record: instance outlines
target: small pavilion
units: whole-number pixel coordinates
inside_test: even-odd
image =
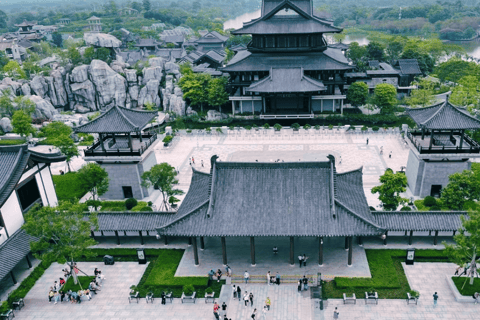
[[[469,114],[467,110],[453,105],[449,102],[447,97],[446,101],[424,108],[407,108],[407,113],[417,125],[418,129],[407,132],[410,149],[406,172],[409,188],[414,196],[424,197],[429,196],[439,196],[442,188],[446,186],[450,175],[471,168],[470,158],[476,158],[480,156],[480,145],[466,134],[466,130],[480,130],[480,121]]]
[[[102,26],[101,19],[95,16],[93,16],[86,20],[89,22],[90,32],[94,33],[97,32],[101,32],[102,30]]]
[[[255,238],[279,236],[290,238],[290,264],[294,265],[294,237],[316,237],[318,241],[318,264],[323,266],[323,237],[345,237],[345,247],[348,251],[348,265],[352,265],[352,243],[354,237],[371,236],[384,234],[385,230],[377,224],[369,208],[364,194],[361,169],[339,174],[336,170],[334,157],[329,155],[327,161],[319,162],[273,163],[252,163],[218,162],[216,156],[212,157],[211,173],[202,173],[194,169],[190,188],[174,219],[157,230],[160,235],[190,237],[193,245],[195,265],[199,264],[196,238],[200,236],[200,247],[204,250],[204,237],[217,237],[221,238],[223,263],[227,265],[227,238],[232,241],[237,237],[250,237],[251,264],[255,266]]]
[[[99,138],[92,146],[84,150],[84,160],[89,161],[94,161],[100,164],[109,173],[110,184],[108,192],[103,196],[108,199],[121,199],[134,197],[140,199],[148,196],[153,190],[141,186],[141,175],[157,163],[152,146],[156,141],[157,133],[142,132],[146,125],[157,116],[157,112],[133,110],[117,106],[112,106],[106,112],[97,118],[74,129],[78,133],[98,134]]]

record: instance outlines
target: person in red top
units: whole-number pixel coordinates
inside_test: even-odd
[[[213,309],[215,318],[218,320],[219,320],[219,313],[218,315],[219,306],[217,302],[215,302]]]

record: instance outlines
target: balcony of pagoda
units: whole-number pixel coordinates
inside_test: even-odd
[[[465,133],[464,130],[442,131],[428,131],[428,132],[417,130],[419,131],[411,131],[407,132],[407,137],[417,151],[421,154],[480,154],[480,145]]]
[[[157,133],[144,133],[142,134],[123,135],[119,134],[102,136],[90,147],[84,150],[84,157],[139,157],[157,140]]]

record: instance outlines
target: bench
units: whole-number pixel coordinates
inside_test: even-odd
[[[213,301],[211,302],[214,303],[215,301],[215,296],[214,298],[215,292],[210,293],[212,294],[205,293],[205,303],[208,303],[209,300]]]
[[[410,304],[410,302],[415,302],[416,306],[418,304],[418,300],[417,297],[411,296],[411,294],[407,292],[407,304]]]
[[[165,300],[170,300],[170,303],[173,303],[173,292],[169,292],[171,293],[166,294],[165,298],[167,299]]]
[[[0,319],[5,320],[11,320],[15,317],[14,313],[12,309],[10,309],[10,310],[2,314],[0,314]]]
[[[21,310],[24,306],[24,301],[22,298],[17,301],[13,302],[12,305],[14,306],[15,310]]]
[[[194,293],[190,296],[186,296],[182,291],[181,301],[183,305],[184,302],[191,302],[195,303],[196,301],[196,292],[192,292]]]
[[[368,304],[370,302],[375,302],[373,303],[378,304],[378,293],[376,292],[375,291],[374,295],[368,294],[370,293],[365,292],[365,303]]]
[[[343,295],[343,300],[345,305],[348,302],[354,302],[352,303],[356,304],[356,297],[355,293],[350,297],[348,297],[344,292]]]
[[[149,301],[153,304],[154,298],[154,294],[152,293],[148,293],[145,298],[146,298],[146,303],[150,302]]]
[[[131,302],[131,300],[136,299],[138,304],[139,302],[139,298],[140,300],[139,293],[140,292],[131,292],[129,295],[128,300],[130,304]]]

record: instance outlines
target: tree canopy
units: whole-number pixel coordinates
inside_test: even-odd
[[[81,167],[77,174],[78,180],[80,185],[84,190],[88,190],[92,196],[93,200],[96,200],[96,197],[105,194],[108,190],[109,184],[108,173],[101,166],[96,163],[87,163]]]
[[[407,99],[407,104],[414,107],[419,106],[424,107],[429,106],[435,101],[434,94],[434,83],[424,78],[412,83],[418,87],[411,91],[410,95]]]
[[[386,111],[390,109],[397,104],[397,97],[396,99],[397,92],[396,87],[391,84],[384,83],[376,85],[374,92],[374,101],[376,105],[382,109],[382,111]]]
[[[466,202],[480,199],[480,172],[469,170],[463,170],[465,171],[455,173],[449,176],[449,182],[446,187],[441,190],[441,199],[443,200],[443,204],[452,210],[463,210]]]
[[[228,78],[224,77],[215,78],[211,79],[208,85],[207,92],[208,90],[208,102],[210,106],[216,107],[220,107],[229,101],[229,95],[226,90],[226,86],[228,82]]]
[[[167,163],[155,164],[151,169],[147,171],[142,174],[142,186],[149,188],[150,187],[154,187],[159,189],[162,194],[163,198],[163,206],[165,210],[169,210],[169,205],[174,203],[176,198],[173,196],[183,194],[183,191],[174,188],[177,183],[178,185],[178,180],[176,179],[177,173],[174,167],[171,166]]]
[[[401,193],[406,191],[407,182],[407,178],[405,174],[400,172],[394,173],[392,169],[387,169],[383,175],[380,178],[381,185],[373,187],[371,190],[372,194],[379,193],[379,199],[382,203],[383,208],[389,211],[396,210],[400,204],[404,203],[405,199],[400,196]]]
[[[72,129],[67,125],[62,122],[58,121],[54,121],[46,126],[41,128],[41,131],[53,145],[59,149],[62,154],[66,156],[66,160],[69,172],[71,171],[70,164],[72,158],[79,155],[78,149],[76,145],[71,137],[72,133]]]
[[[13,128],[13,132],[20,134],[20,136],[25,137],[29,135],[30,134],[35,132],[35,130],[32,125],[32,119],[30,115],[30,114],[23,110],[18,110],[16,111],[15,111],[12,117],[12,121],[11,121]]]
[[[366,103],[369,91],[368,85],[366,83],[359,81],[358,81],[354,83],[348,88],[346,98],[355,106],[360,106]]]

